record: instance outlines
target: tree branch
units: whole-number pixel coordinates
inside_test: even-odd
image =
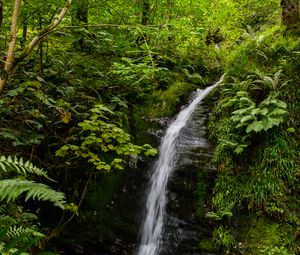
[[[5,63],[3,72],[2,72],[0,80],[0,92],[2,91],[5,84],[9,76],[13,69],[13,58],[14,50],[17,38],[17,29],[19,16],[21,3],[21,0],[15,0],[15,2],[12,16],[11,31],[11,40],[9,44]]]
[[[13,68],[14,68],[30,54],[34,48],[43,37],[55,29],[60,23],[67,13],[72,3],[72,0],[67,0],[65,4],[65,5],[56,19],[47,27],[41,31],[33,38],[29,44],[15,60],[13,64]]]

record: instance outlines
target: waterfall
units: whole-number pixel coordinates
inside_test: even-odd
[[[170,176],[174,168],[177,159],[176,156],[176,143],[180,135],[180,132],[190,118],[200,102],[217,86],[223,81],[224,74],[219,81],[213,85],[202,90],[197,90],[194,100],[184,109],[176,117],[169,126],[160,144],[158,159],[153,167],[148,190],[148,194],[146,202],[145,215],[144,221],[141,228],[140,237],[140,244],[137,251],[137,255],[158,255],[161,241],[161,236],[163,231],[165,207],[166,203],[166,194],[167,192],[166,187]]]

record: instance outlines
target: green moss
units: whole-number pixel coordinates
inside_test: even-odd
[[[188,100],[189,94],[198,87],[194,85],[186,82],[181,82],[176,82],[169,86],[167,90],[161,91],[163,90],[155,91],[151,96],[150,103],[146,110],[150,117],[169,117],[174,115],[178,109],[178,108],[183,102]]]
[[[258,218],[260,219],[255,219],[255,221],[251,223],[252,227],[248,233],[248,238],[245,245],[246,246],[246,250],[248,254],[258,254],[262,248],[267,247],[274,247],[280,244],[280,239],[279,224],[277,223],[268,222],[268,221],[262,218]]]
[[[289,246],[291,249],[291,240],[294,238],[290,231],[288,225],[284,224],[280,224],[276,221],[261,216],[257,216],[253,214],[246,215],[241,214],[238,221],[239,228],[237,229],[236,236],[237,242],[239,242],[244,251],[245,255],[285,255],[296,254],[289,251]]]
[[[202,251],[211,252],[215,250],[213,241],[209,239],[204,239],[200,241],[199,245],[199,249]]]
[[[161,129],[161,126],[155,122],[151,122],[150,119],[154,118],[167,117],[171,117],[175,115],[181,105],[188,101],[190,93],[198,88],[196,85],[185,82],[178,81],[170,85],[167,89],[163,90],[158,90],[154,91],[142,105],[136,105],[132,111],[131,122],[131,129],[134,130],[135,138],[135,142],[138,144],[153,144],[153,137],[146,133],[149,128],[157,129]]]

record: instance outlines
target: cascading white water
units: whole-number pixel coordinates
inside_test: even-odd
[[[164,214],[166,202],[166,187],[170,176],[174,168],[174,164],[176,163],[176,153],[175,146],[182,128],[184,127],[199,103],[217,86],[223,81],[224,74],[219,81],[213,85],[202,90],[198,90],[195,98],[189,105],[189,106],[181,111],[170,125],[167,130],[160,144],[158,159],[154,166],[150,181],[147,200],[146,202],[145,217],[141,230],[141,234],[140,245],[137,251],[137,255],[155,255],[159,253],[160,240],[163,229],[164,219]]]

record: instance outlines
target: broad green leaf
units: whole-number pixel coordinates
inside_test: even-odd
[[[264,128],[263,122],[261,121],[255,121],[248,125],[247,129],[246,127],[246,132],[249,133],[253,131],[255,132],[259,132],[263,130]]]
[[[243,117],[240,119],[240,122],[243,123],[253,119],[253,116],[251,115],[247,115]]]
[[[271,113],[270,111],[269,116],[274,116],[283,115],[287,114],[287,111],[279,108],[274,109]]]

